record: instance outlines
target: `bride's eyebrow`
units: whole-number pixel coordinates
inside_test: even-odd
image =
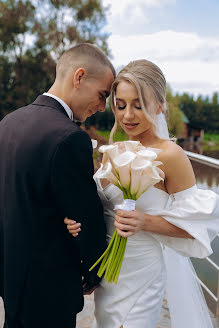
[[[123,101],[124,101],[124,100],[120,98],[116,98],[116,100]]]
[[[118,98],[116,96],[116,101],[120,101],[125,102],[125,100],[124,99]],[[136,98],[131,101],[134,102],[138,101],[139,103],[139,98]]]

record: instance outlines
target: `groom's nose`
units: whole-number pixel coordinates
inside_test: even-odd
[[[106,99],[105,99],[101,101],[98,107],[98,111],[103,112],[105,111],[106,105]]]

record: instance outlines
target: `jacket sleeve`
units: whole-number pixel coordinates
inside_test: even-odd
[[[63,219],[67,217],[81,223],[81,231],[78,237],[74,239],[80,251],[80,255],[83,262],[83,268],[87,271],[99,257],[106,248],[106,229],[103,216],[103,210],[101,202],[97,193],[96,185],[93,179],[93,175],[94,171],[92,153],[93,151],[90,138],[84,131],[78,131],[73,133],[63,140],[58,147],[52,160],[51,179],[52,189],[57,206],[63,215]]]

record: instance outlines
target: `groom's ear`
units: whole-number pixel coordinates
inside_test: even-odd
[[[86,70],[83,68],[78,68],[73,74],[73,80],[72,80],[74,88],[79,88],[82,80],[85,76],[86,74]]]

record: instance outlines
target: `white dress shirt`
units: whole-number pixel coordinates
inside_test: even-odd
[[[56,96],[50,93],[45,92],[44,94],[43,92],[43,95],[48,96],[55,99],[56,100],[63,106],[68,115],[71,120],[73,120],[73,113],[70,108],[63,100]]]

